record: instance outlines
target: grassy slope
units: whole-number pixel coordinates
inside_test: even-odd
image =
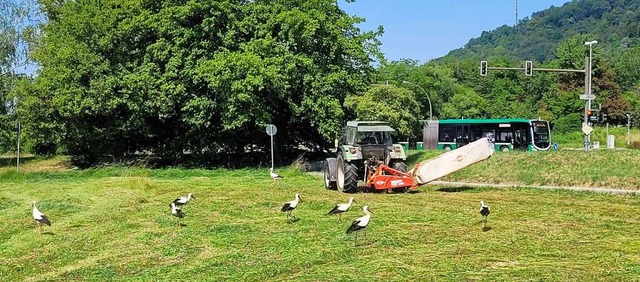
[[[584,134],[581,130],[576,132],[564,133],[560,133],[552,132],[551,136],[552,142],[557,142],[560,148],[583,148]],[[610,126],[608,133],[615,136],[614,138],[615,148],[627,148],[627,127],[618,127]],[[606,148],[607,144],[607,132],[606,125],[596,124],[591,135],[591,142],[599,141],[601,148]],[[631,143],[636,142],[640,143],[640,130],[636,129],[631,129],[629,138]]]
[[[619,151],[599,150],[590,152],[578,151],[514,152],[503,153],[497,152],[489,159],[444,178],[441,180],[470,182],[520,184],[598,187],[626,189],[640,189],[640,150],[625,150]],[[438,151],[413,151],[410,159],[410,163],[431,158],[442,152]]]
[[[528,280],[534,278],[549,280],[633,280],[640,276],[640,231],[637,227],[640,220],[640,197],[568,192],[503,189],[464,189],[450,190],[430,186],[409,194],[356,194],[359,205],[339,223],[325,215],[335,203],[347,201],[348,196],[323,189],[319,178],[294,171],[281,171],[286,178],[286,185],[272,186],[266,170],[159,170],[106,168],[98,170],[17,174],[5,172],[0,177],[0,280],[16,280],[89,279],[154,280],[183,279],[192,280],[280,281],[289,280],[324,281],[404,280],[409,281],[430,279],[461,280]],[[374,213],[367,240],[354,247],[352,239],[343,234],[351,219],[360,215],[361,204],[368,204]],[[198,199],[185,208],[185,227],[176,228],[167,204],[177,196],[187,192],[194,192]],[[29,202],[34,199],[40,200],[40,208],[54,222],[46,234],[36,235],[30,213]],[[279,210],[281,204],[292,199],[295,191],[300,192],[304,201],[295,213],[301,220],[290,225]],[[478,211],[480,198],[491,204],[490,230],[483,232]]]

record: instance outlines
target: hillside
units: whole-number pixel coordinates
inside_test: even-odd
[[[614,53],[613,50],[621,50],[638,46],[640,34],[640,2],[632,0],[575,0],[560,7],[554,7],[535,13],[529,18],[522,19],[516,27],[505,25],[492,31],[484,32],[480,37],[472,39],[462,48],[451,51],[445,58],[472,59],[499,57],[514,59],[530,59],[540,62],[544,62],[554,58],[554,51],[557,45],[567,39],[577,34],[587,34],[598,40],[609,56]]]

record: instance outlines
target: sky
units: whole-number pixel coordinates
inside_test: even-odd
[[[383,25],[385,32],[381,39],[382,44],[381,48],[387,59],[392,61],[404,58],[414,59],[422,63],[432,59],[444,56],[450,51],[462,47],[471,39],[480,36],[483,31],[491,31],[503,25],[515,25],[515,6],[516,0],[357,0],[353,3],[348,3],[344,0],[338,0],[339,6],[349,14],[365,18],[366,22],[359,25],[362,30],[376,30],[379,25]],[[518,0],[518,18],[530,17],[532,13],[543,10],[552,6],[561,6],[570,0]],[[34,74],[38,67],[37,65],[29,65],[15,70],[20,73]]]
[[[376,30],[379,25],[383,26],[385,31],[381,40],[382,44],[381,48],[387,59],[392,61],[404,58],[415,59],[422,63],[445,55],[450,51],[464,46],[469,40],[480,36],[483,31],[491,31],[503,25],[514,26],[516,18],[515,0],[357,0],[354,4],[339,0],[339,6],[349,14],[365,18],[366,22],[358,26],[364,31]],[[558,7],[570,1],[564,0],[518,0],[518,18],[531,17],[532,13],[546,9],[552,6]]]

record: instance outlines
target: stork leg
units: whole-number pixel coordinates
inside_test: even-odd
[[[339,222],[341,222],[341,213],[339,213],[338,223]]]
[[[355,231],[354,246],[357,246],[357,239],[359,231]]]
[[[42,234],[41,230],[41,226],[40,222],[36,221],[37,225],[37,232],[40,234]]]

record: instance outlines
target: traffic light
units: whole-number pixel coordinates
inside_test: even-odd
[[[532,61],[525,61],[525,76],[532,76],[533,67],[532,65]]]
[[[599,121],[600,111],[591,109],[590,110],[586,110],[587,120],[587,121],[592,122],[597,122]]]
[[[600,122],[606,122],[607,120],[607,114],[602,112],[600,114]]]
[[[480,72],[481,76],[487,76],[488,69],[488,65],[487,61],[481,61]]]

